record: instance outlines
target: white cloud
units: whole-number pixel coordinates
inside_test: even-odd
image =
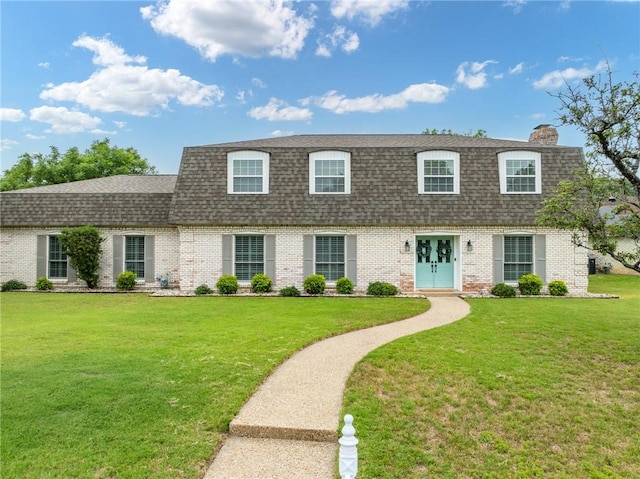
[[[265,55],[286,58],[294,58],[304,45],[305,38],[313,26],[313,21],[297,14],[290,0],[267,0],[219,1],[185,0],[165,0],[158,2],[157,6],[147,6],[140,9],[143,18],[150,21],[151,25],[158,33],[177,37],[198,50],[203,57],[214,62],[219,55],[228,54],[256,57]]]
[[[357,33],[349,31],[348,32],[344,26],[336,26],[332,32],[326,35],[318,42],[318,46],[316,50],[316,56],[331,57],[333,50],[339,46],[344,51],[347,53],[352,53],[358,49],[360,41]]]
[[[255,119],[266,119],[270,121],[306,121],[311,119],[313,114],[309,109],[290,106],[283,101],[272,97],[267,105],[251,109],[248,114]]]
[[[498,63],[496,60],[488,60],[483,62],[465,62],[459,65],[456,71],[457,73],[456,82],[465,86],[470,89],[479,89],[487,86],[487,75],[485,69],[488,65]]]
[[[121,129],[126,127],[127,123],[123,121],[113,121],[114,125],[118,128]]]
[[[39,64],[38,62],[38,67],[45,69],[49,69],[50,67],[50,63],[48,62],[40,62]]]
[[[217,85],[206,85],[182,74],[177,69],[151,69],[144,65],[146,58],[142,56],[131,57],[125,53],[123,49],[106,38],[99,39],[82,36],[72,44],[94,52],[93,63],[100,67],[87,79],[81,82],[68,82],[57,85],[50,85],[40,94],[40,98],[47,100],[76,102],[93,110],[108,112],[124,112],[132,115],[143,116],[149,115],[158,108],[167,109],[172,99],[185,106],[208,106],[222,99],[224,93]]]
[[[607,61],[601,61],[593,68],[586,67],[575,69],[577,68],[567,68],[563,70],[555,70],[545,74],[539,80],[532,82],[535,89],[560,88],[568,82],[575,80],[579,80],[604,70],[607,68]]]
[[[255,86],[259,88],[267,88],[267,84],[263,81],[260,79],[256,77],[254,77],[251,79],[251,83]]]
[[[33,140],[42,140],[46,138],[46,136],[40,136],[32,134],[27,134],[24,136],[28,139]]]
[[[0,142],[0,151],[3,151],[11,149],[11,148],[19,143],[15,141],[8,139],[1,139]]]
[[[405,108],[410,103],[439,103],[443,102],[449,92],[449,88],[444,86],[433,83],[412,84],[400,93],[385,96],[380,94],[374,94],[362,97],[354,98],[348,98],[344,95],[340,95],[335,91],[330,91],[321,97],[309,99],[316,105],[322,108],[330,110],[338,114],[343,114],[353,112],[361,112],[374,113],[386,110],[401,109]]]
[[[102,122],[100,118],[94,117],[82,112],[70,110],[64,107],[41,106],[30,110],[30,120],[49,124],[51,128],[47,132],[64,134],[86,132],[101,133],[102,131],[97,128]]]
[[[513,12],[517,14],[521,12],[524,6],[527,2],[527,0],[508,0],[502,4],[505,7],[513,8]]]
[[[295,132],[291,131],[275,130],[270,134],[274,137],[292,136],[294,133]]]
[[[17,122],[21,121],[26,118],[25,114],[22,110],[18,109],[8,108],[0,108],[0,121]]]
[[[519,74],[523,72],[524,68],[524,62],[522,62],[509,69],[509,74]]]
[[[407,8],[408,4],[408,0],[331,0],[331,12],[337,18],[341,18],[345,17],[351,20],[359,17],[372,26],[376,26],[381,21],[383,17],[397,10]]]

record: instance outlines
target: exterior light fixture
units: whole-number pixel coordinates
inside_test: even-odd
[[[410,243],[408,239],[407,239],[404,244],[405,252],[409,253],[411,248],[410,247]]]
[[[469,239],[467,242],[467,251],[469,251],[469,252],[473,250],[473,245],[471,240]]]

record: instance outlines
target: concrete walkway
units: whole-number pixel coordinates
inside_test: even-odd
[[[341,425],[340,415],[345,384],[355,364],[371,351],[395,339],[456,321],[469,313],[469,304],[457,297],[429,297],[432,305],[429,311],[409,319],[353,332],[323,340],[302,350],[283,363],[263,384],[244,406],[230,425],[230,435],[204,477],[211,479],[334,479],[337,470],[338,430]],[[353,427],[358,428],[356,416]]]

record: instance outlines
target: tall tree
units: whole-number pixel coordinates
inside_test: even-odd
[[[555,192],[555,196],[544,201],[538,216],[538,224],[574,231],[574,243],[610,256],[629,269],[640,272],[640,94],[639,72],[634,74],[636,81],[615,83],[610,66],[605,73],[585,78],[578,87],[567,84],[565,90],[552,95],[560,101],[559,118],[560,124],[573,126],[585,134],[587,150],[585,167],[570,180],[561,183]],[[621,238],[629,239],[634,243],[631,248],[621,246]]]
[[[51,145],[49,154],[38,153],[34,154],[25,153],[20,156],[16,164],[4,172],[0,180],[0,191],[20,189],[116,175],[123,174],[157,174],[156,168],[148,163],[134,148],[121,148],[110,145],[110,139],[106,139],[94,141],[90,147],[81,154],[77,147],[71,147],[62,156],[57,147]]]

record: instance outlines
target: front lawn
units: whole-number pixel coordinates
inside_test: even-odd
[[[620,299],[525,298],[507,299],[469,299],[473,311],[469,317],[444,327],[397,340],[371,353],[359,364],[348,382],[343,411],[354,416],[360,457],[358,479],[465,478],[576,478],[603,479],[640,478],[640,277],[599,275],[590,277],[590,291],[620,295]]]
[[[430,305],[424,299],[335,298],[262,298],[258,297],[152,298],[138,294],[78,294],[2,293],[0,297],[1,327],[1,448],[2,478],[119,478],[201,478],[231,419],[269,372],[296,350],[323,337],[419,314]]]

